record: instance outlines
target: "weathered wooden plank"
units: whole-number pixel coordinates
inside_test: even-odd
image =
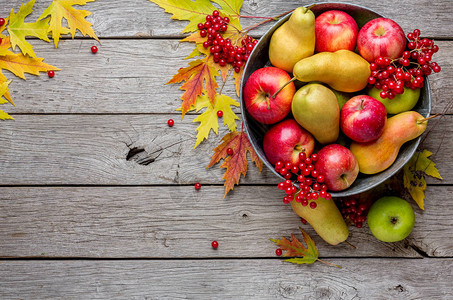
[[[9,85],[16,107],[9,105],[2,108],[11,113],[176,113],[175,109],[181,105],[179,85],[165,85],[179,68],[187,65],[187,61],[183,60],[191,51],[193,45],[188,43],[180,43],[176,40],[104,40],[99,52],[94,56],[90,51],[91,41],[81,40],[61,41],[59,49],[54,49],[52,45],[36,41],[36,51],[39,56],[46,57],[45,61],[60,68],[55,77],[50,79],[45,75],[40,77],[28,76],[26,81],[16,78],[8,72],[4,72],[8,78],[15,80]],[[453,41],[439,41],[440,50],[435,60],[443,67],[442,73],[430,75],[432,91],[433,113],[442,112],[453,97],[453,91],[450,87],[453,77],[453,63],[450,59],[453,55]],[[231,78],[223,90],[224,94],[237,98]]]
[[[118,0],[101,1],[99,0],[82,7],[94,13],[86,19],[94,24],[93,28],[100,37],[155,37],[181,36],[181,32],[188,22],[177,22],[170,20],[170,15],[156,5],[146,0],[130,0],[126,2]],[[444,37],[451,37],[452,28],[451,17],[453,6],[450,0],[440,0],[432,2],[427,5],[425,1],[402,0],[396,3],[390,0],[385,0],[377,2],[372,0],[353,0],[348,2],[352,4],[356,4],[367,7],[395,20],[406,32],[419,27],[426,36]],[[306,1],[302,2],[293,0],[276,1],[266,0],[257,1],[253,0],[245,0],[241,13],[245,15],[273,17],[302,5],[308,5],[317,1]],[[0,16],[8,16],[12,7],[17,12],[23,0],[2,0],[0,7]],[[29,22],[38,17],[49,4],[49,0],[38,0]],[[241,22],[244,28],[262,21],[258,19],[242,19]],[[262,27],[252,32],[258,35],[262,34],[271,25]],[[327,2],[339,2],[337,1],[323,1]]]
[[[227,130],[221,126],[218,138],[214,135],[194,150],[196,124],[192,124],[193,116],[186,116],[182,122],[177,119],[174,127],[167,127],[167,120],[174,116],[163,114],[151,115],[16,115],[16,122],[3,122],[0,134],[0,184],[5,185],[58,185],[62,184],[127,185],[191,184],[198,182],[205,184],[221,184],[224,171],[216,166],[206,170],[213,149],[219,144],[220,138],[226,134]],[[450,126],[453,116],[449,115],[442,119],[440,123],[429,135],[422,147],[437,153],[433,157],[445,181],[430,180],[431,183],[453,184],[453,162],[451,156],[453,128]],[[247,176],[241,183],[266,184],[278,183],[277,177],[266,168],[260,175],[256,167],[250,163]],[[145,150],[136,155],[138,149]],[[430,124],[436,123],[431,119]]]
[[[271,186],[240,186],[223,201],[223,188],[218,186],[204,186],[198,192],[191,186],[160,187],[48,187],[0,188],[0,257],[90,257],[129,258],[133,257],[156,258],[259,257],[273,256],[276,248],[268,239],[295,234],[299,237],[298,227],[302,226],[314,239],[322,256],[337,257],[419,257],[414,248],[432,256],[453,256],[453,221],[449,216],[453,203],[444,200],[453,198],[453,187],[429,186],[426,197],[426,208],[423,212],[413,204],[416,215],[416,227],[405,241],[394,243],[383,243],[373,237],[368,228],[352,228],[348,241],[358,248],[354,249],[347,245],[330,246],[317,236],[309,225],[303,225],[289,207],[281,202],[282,192]],[[220,245],[216,251],[211,249],[210,242],[216,239]]]
[[[427,299],[451,299],[452,287],[451,288],[453,259],[393,260],[395,259],[335,259],[331,261],[342,266],[341,270],[319,263],[310,266],[289,264],[277,259],[255,260],[212,260],[102,261],[8,261],[0,264],[1,286],[0,294],[3,299],[21,298],[48,299],[62,298],[67,299],[235,299]]]

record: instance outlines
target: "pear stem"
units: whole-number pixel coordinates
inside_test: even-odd
[[[438,113],[434,115],[420,120],[417,120],[417,124],[420,124],[428,120],[439,116],[440,115],[442,115]]]
[[[287,82],[275,92],[272,96],[272,98],[275,98],[277,94],[289,84],[297,79],[295,78],[297,77],[293,77],[290,81]]]
[[[346,240],[347,241],[343,241],[350,246],[355,249],[357,249],[357,247]]]
[[[317,260],[320,262],[321,262],[327,265],[336,267],[340,269],[342,269],[342,267],[338,265],[322,260],[318,258]]]

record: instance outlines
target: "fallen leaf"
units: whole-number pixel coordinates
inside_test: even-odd
[[[207,15],[211,13],[216,9],[209,0],[194,0],[196,1],[188,0],[149,0],[158,5],[165,10],[165,12],[172,14],[171,19],[184,20],[189,21],[189,24],[183,29],[182,33],[192,32],[197,30],[197,23],[204,23]]]
[[[249,152],[252,160],[261,172],[263,164],[255,152],[245,132],[241,131],[242,132],[231,132],[226,134],[222,139],[222,143],[212,151],[216,152],[212,155],[211,160],[207,168],[211,167],[222,159],[225,160],[219,168],[226,168],[223,178],[225,181],[224,185],[225,189],[224,198],[230,190],[233,190],[235,184],[239,184],[239,180],[241,175],[245,176],[247,172],[247,152]],[[232,148],[234,152],[230,157],[227,152],[227,148]]]
[[[50,70],[58,71],[59,69],[48,64],[42,62],[44,58],[34,58],[27,56],[25,56],[21,53],[16,54],[0,56],[0,68],[5,69],[11,72],[15,75],[25,80],[25,73],[27,73],[39,76],[39,72],[46,72]]]
[[[428,157],[432,155],[431,151],[425,150],[423,152],[419,152],[415,153],[413,157],[409,161],[403,168],[404,175],[403,176],[403,183],[405,188],[407,189],[411,196],[421,209],[424,210],[424,206],[425,192],[427,186],[425,178],[425,174],[439,179],[443,179],[435,166],[435,163],[431,161]]]
[[[300,227],[300,230],[303,236],[306,247],[298,240],[296,236],[292,235],[292,240],[283,237],[279,240],[275,239],[270,239],[284,251],[283,256],[286,257],[294,257],[284,261],[297,264],[311,264],[317,261],[321,261],[322,262],[336,267],[341,268],[340,266],[329,263],[319,259],[319,254],[315,244],[311,237],[304,231]]]
[[[0,110],[0,120],[14,120],[14,118],[7,113],[2,110]]]
[[[31,0],[26,4],[22,4],[17,14],[15,14],[12,8],[9,18],[8,32],[13,50],[18,46],[24,55],[28,55],[32,57],[36,57],[32,45],[28,43],[25,39],[26,36],[33,36],[41,39],[45,41],[49,42],[47,35],[49,25],[47,19],[43,20],[39,20],[34,23],[25,23],[24,20],[28,15],[32,13],[35,0]]]
[[[61,35],[70,33],[74,39],[76,30],[79,30],[83,36],[87,35],[95,39],[99,42],[99,40],[92,27],[92,24],[85,19],[87,16],[91,15],[91,12],[84,10],[79,10],[72,7],[75,5],[85,5],[89,2],[93,2],[96,0],[53,0],[53,1],[42,14],[38,19],[38,21],[50,16],[50,20],[48,30],[47,32],[52,32],[52,37],[54,41],[55,48],[57,48]],[[67,20],[68,26],[70,28],[63,27],[62,22],[63,18]]]
[[[233,106],[239,107],[239,103],[230,97],[225,95],[216,94],[215,105],[213,106],[209,99],[206,95],[199,96],[197,102],[204,103],[204,107],[206,107],[206,111],[193,120],[193,122],[199,122],[200,124],[196,130],[198,131],[196,143],[194,147],[195,149],[203,140],[207,139],[211,130],[218,135],[218,130],[219,126],[218,121],[217,111],[221,110],[223,113],[223,123],[228,127],[230,131],[236,131],[236,124],[235,120],[239,119],[230,107]]]
[[[8,81],[8,80],[3,74],[0,70],[0,86],[3,86],[6,82],[7,83],[5,92],[0,95],[3,96],[7,101],[13,105],[15,105],[12,100],[9,92],[9,88],[8,86],[10,81],[12,80]],[[1,87],[0,88],[1,90]]]
[[[185,83],[179,88],[185,91],[181,97],[183,101],[182,108],[182,116],[184,117],[185,113],[196,103],[197,97],[202,95],[204,89],[212,103],[214,103],[216,94],[217,94],[216,89],[218,86],[214,76],[219,76],[219,74],[214,67],[213,67],[206,61],[199,59],[189,63],[188,67],[179,69],[178,72],[167,84],[179,83],[185,80]]]

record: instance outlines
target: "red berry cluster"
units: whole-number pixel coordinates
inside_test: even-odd
[[[299,155],[299,159],[300,163],[298,165],[294,165],[288,162],[284,163],[280,161],[276,163],[275,170],[281,174],[286,180],[278,184],[278,188],[285,191],[286,195],[283,199],[283,203],[287,204],[295,200],[305,206],[309,205],[313,209],[317,207],[316,200],[320,197],[327,199],[331,199],[331,194],[327,192],[327,185],[324,183],[325,177],[316,170],[314,164],[318,159],[317,153],[307,157],[303,151]],[[293,182],[291,179],[293,176],[297,179]],[[296,186],[297,183],[298,189]]]
[[[199,32],[201,37],[207,37],[207,40],[203,44],[203,48],[209,48],[210,52],[213,56],[213,60],[221,66],[225,66],[227,64],[231,64],[236,72],[239,73],[241,69],[245,64],[249,57],[249,55],[258,41],[249,36],[241,41],[242,46],[234,46],[230,38],[224,39],[222,33],[227,31],[230,20],[228,17],[221,17],[218,10],[214,10],[212,15],[206,15],[206,23],[199,23],[198,26]]]
[[[362,203],[358,200],[353,198],[347,198],[343,199],[339,199],[339,208],[344,218],[350,221],[354,225],[358,228],[361,228],[366,220],[366,216],[368,208],[369,208],[366,204]]]
[[[380,94],[381,98],[393,99],[398,94],[404,93],[404,87],[414,89],[423,87],[424,81],[424,77],[429,75],[433,72],[438,73],[441,69],[437,63],[431,61],[433,54],[439,50],[438,46],[434,44],[434,41],[426,38],[420,39],[420,30],[416,29],[412,32],[407,34],[409,42],[407,46],[408,49],[402,53],[402,57],[394,59],[386,58],[381,56],[376,58],[374,62],[370,64],[371,74],[368,79],[368,83],[375,86],[378,89],[382,89]]]

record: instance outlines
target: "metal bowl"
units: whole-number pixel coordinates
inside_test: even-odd
[[[243,94],[243,89],[246,82],[250,75],[255,71],[260,68],[271,65],[268,56],[268,50],[270,39],[274,31],[290,18],[290,13],[280,20],[262,36],[252,52],[248,61],[245,67],[241,83],[240,95],[242,118],[245,130],[256,153],[268,168],[277,176],[284,180],[284,179],[279,173],[275,171],[273,166],[267,159],[263,150],[263,138],[265,133],[273,125],[264,125],[254,120],[247,111],[244,103]],[[364,192],[378,185],[388,179],[401,169],[408,161],[412,157],[418,146],[420,141],[420,137],[404,144],[401,148],[397,158],[393,164],[387,169],[377,174],[371,175],[367,175],[360,173],[356,180],[348,189],[338,192],[331,192],[333,197],[340,197],[349,196]],[[343,3],[319,3],[314,5],[310,8],[316,16],[328,10],[340,10],[344,11],[353,17],[360,28],[371,19],[384,16],[365,7]],[[430,113],[431,105],[430,91],[428,79],[426,78],[424,86],[421,91],[421,95],[417,104],[412,110],[419,112],[422,116],[428,117]]]

